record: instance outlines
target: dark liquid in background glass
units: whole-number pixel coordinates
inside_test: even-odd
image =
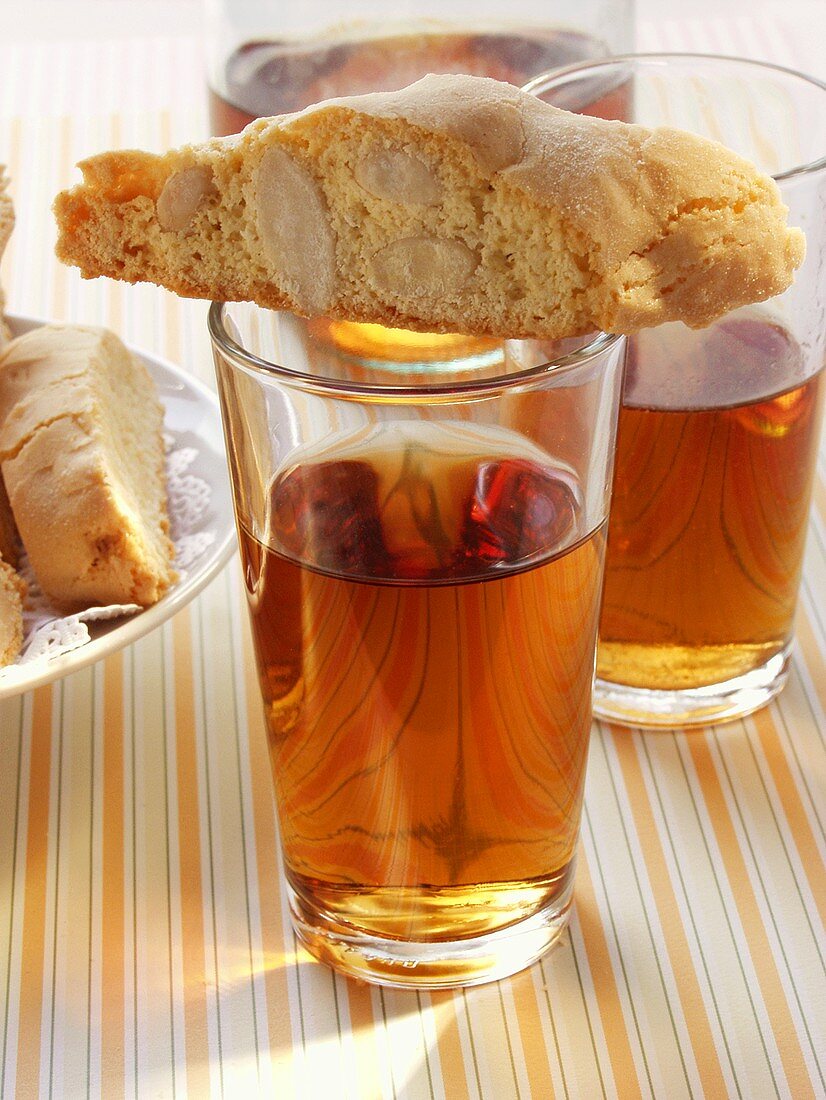
[[[222,137],[239,131],[256,118],[291,112],[332,97],[400,89],[429,73],[487,76],[519,86],[543,72],[607,54],[605,43],[575,31],[552,29],[488,33],[460,32],[422,32],[337,41],[320,40],[301,42],[251,41],[236,49],[225,62],[223,89],[209,91],[212,134]],[[317,318],[312,321],[312,335],[344,354],[365,362],[426,363],[465,361],[470,365],[488,363],[501,357],[502,344],[499,340],[461,335],[421,333],[375,325]],[[625,90],[596,91],[587,114],[622,118]]]
[[[484,75],[520,86],[544,71],[607,55],[605,44],[589,36],[568,30],[515,31],[504,33],[416,33],[337,42],[306,42],[252,41],[236,49],[226,61],[223,90],[210,89],[210,115],[213,135],[237,133],[255,118],[295,111],[330,97],[400,89],[429,73]],[[596,100],[589,112],[610,118],[610,103]]]

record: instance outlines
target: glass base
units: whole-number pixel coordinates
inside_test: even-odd
[[[545,908],[522,920],[491,933],[451,940],[417,941],[386,938],[359,931],[338,922],[334,924],[320,915],[308,911],[297,894],[288,886],[291,916],[296,935],[314,957],[346,975],[379,985],[413,989],[435,989],[477,985],[507,977],[526,968],[546,952],[560,936],[567,924],[573,889],[573,874],[570,874],[564,890]]]
[[[787,679],[791,648],[790,644],[758,668],[736,677],[707,686],[673,691],[644,689],[596,678],[593,713],[600,720],[647,728],[672,728],[717,724],[742,718],[768,704],[782,689]]]

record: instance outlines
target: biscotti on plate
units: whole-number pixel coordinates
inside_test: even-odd
[[[456,331],[511,338],[572,336],[597,329],[623,333],[677,319],[699,327],[737,306],[771,297],[787,288],[804,255],[803,235],[786,227],[786,211],[774,182],[722,145],[690,134],[568,114],[497,80],[465,76],[428,76],[402,91],[331,100],[294,115],[258,120],[239,135],[156,155],[113,151],[82,162],[84,182],[57,197],[58,257],[79,267],[83,275],[156,282],[184,296],[254,301],[265,307],[434,331]]]
[[[136,603],[145,606],[157,601],[175,578],[167,514],[162,434],[163,410],[148,372],[113,333],[101,328],[51,324],[31,331],[13,341],[0,357],[0,464],[16,522],[31,565],[43,592],[58,606],[68,609],[104,604]]]

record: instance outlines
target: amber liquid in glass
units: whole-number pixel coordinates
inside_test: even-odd
[[[256,118],[299,110],[315,102],[337,96],[399,89],[432,72],[490,76],[519,86],[541,72],[607,53],[604,43],[573,31],[554,30],[525,32],[515,31],[506,33],[444,32],[408,33],[338,41],[252,41],[238,48],[226,62],[223,94],[209,89],[212,134],[224,135],[238,132]],[[344,354],[365,360],[430,363],[460,359],[487,362],[501,357],[501,340],[453,334],[423,333],[353,322],[314,319],[312,335],[333,345]],[[608,97],[596,101],[588,112],[606,117],[618,117]]]
[[[433,942],[475,936],[507,927],[542,910],[568,890],[579,821],[588,738],[603,539],[602,529],[583,531],[578,490],[570,471],[553,466],[535,449],[458,449],[449,434],[426,424],[411,434],[386,446],[382,432],[363,445],[335,446],[277,477],[270,488],[268,535],[264,541],[242,527],[241,546],[265,707],[286,870],[297,910],[311,922],[393,938]]]
[[[625,403],[620,415],[598,658],[598,676],[604,680],[648,689],[678,690],[723,682],[758,668],[783,649],[790,639],[802,565],[824,390],[823,371],[808,377],[801,349],[782,326],[757,317],[731,317],[700,334],[675,325],[637,336],[631,345]],[[772,388],[755,395],[755,385]]]

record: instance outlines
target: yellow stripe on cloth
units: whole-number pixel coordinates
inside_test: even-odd
[[[52,880],[48,873],[50,804],[53,745],[53,712],[51,687],[36,689],[33,697],[31,727],[31,759],[29,777],[29,800],[27,810],[27,838],[24,916],[22,931],[21,986],[18,1010],[18,1043],[16,1065],[18,1095],[25,1098],[39,1096],[41,1073],[41,1052],[44,993],[44,972],[46,945],[46,897]]]
[[[191,613],[186,609],[174,619],[175,689],[175,724],[177,769],[178,828],[181,838],[180,854],[181,910],[180,914],[183,954],[187,1088],[195,1095],[210,1095],[210,1051],[208,1039],[208,1016],[205,989],[205,951],[201,856],[198,840],[200,814],[197,751],[197,730],[192,646]]]
[[[805,1063],[765,925],[752,887],[743,856],[709,747],[702,734],[689,741],[692,760],[698,776],[729,884],[732,889],[737,909],[749,949],[749,959],[756,975],[772,1034],[778,1042],[778,1051],[787,1086],[795,1100],[802,1100],[815,1094]],[[775,1080],[780,1088],[782,1080],[776,1066]]]

